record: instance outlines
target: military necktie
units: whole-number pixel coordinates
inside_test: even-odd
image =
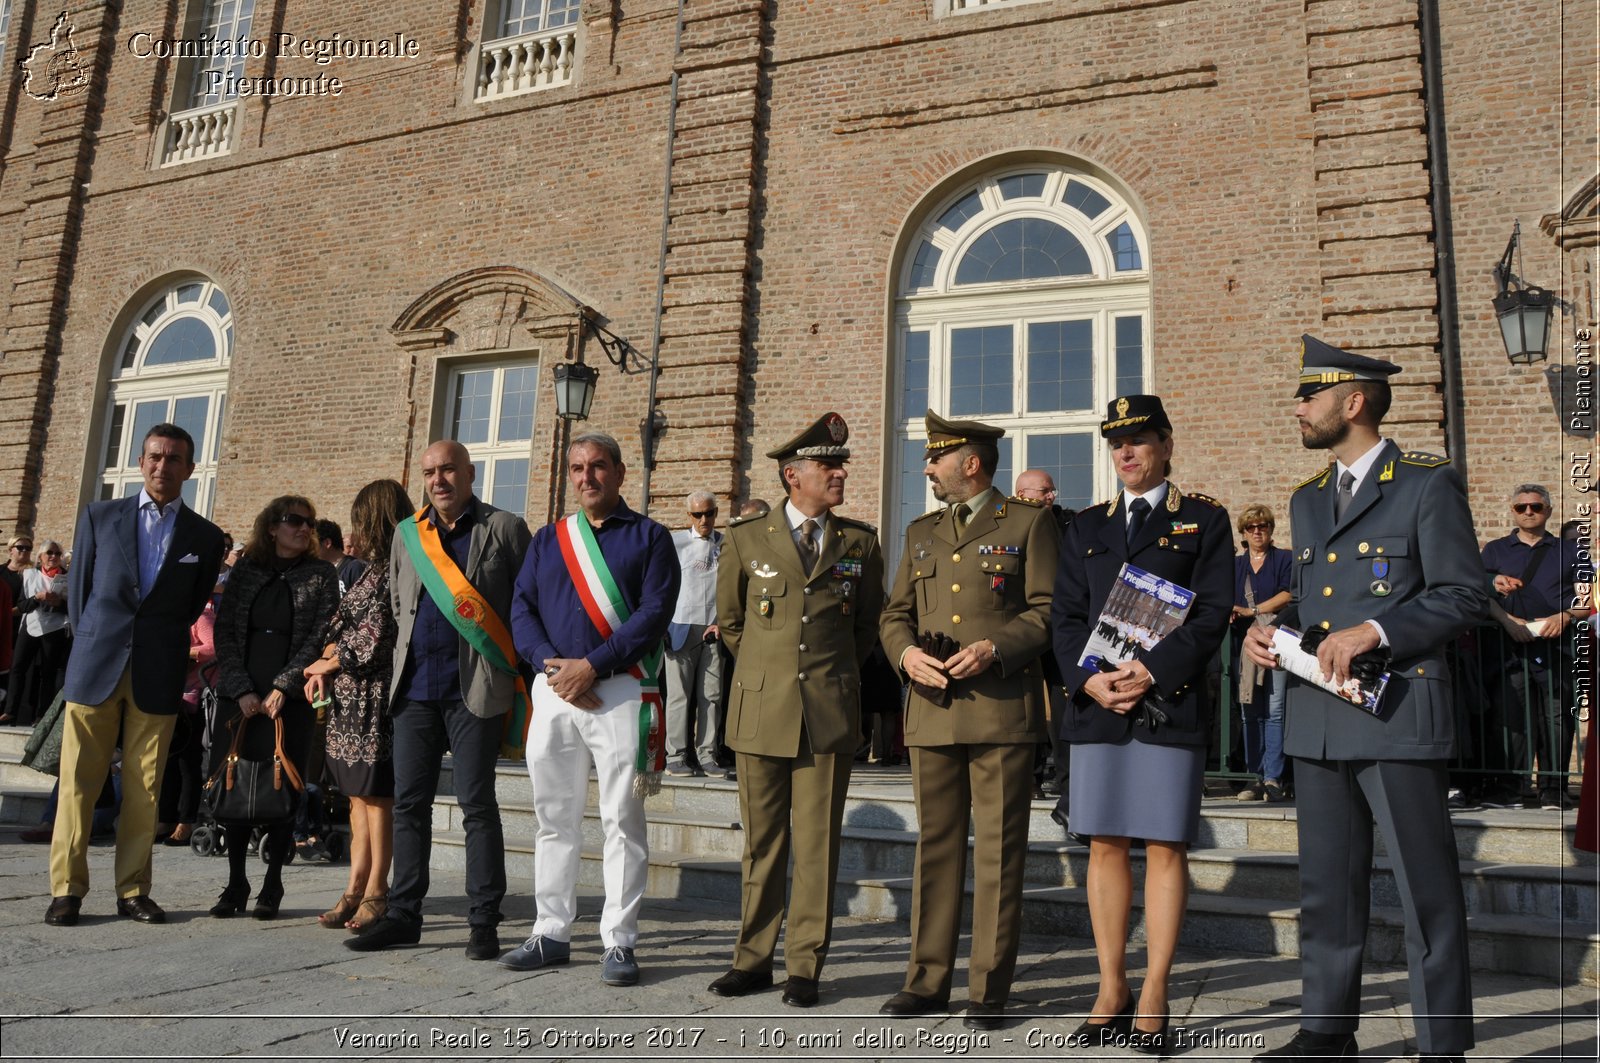
[[[1353,486],[1355,482],[1355,478],[1352,472],[1345,470],[1339,478],[1335,512],[1336,522],[1341,520],[1353,499]]]
[[[813,537],[818,524],[816,520],[809,518],[803,521],[799,529],[800,538],[797,544],[804,572],[809,576],[814,568],[818,558],[818,552]]]
[[[1142,528],[1151,510],[1150,504],[1144,498],[1137,498],[1130,504],[1130,518],[1127,529],[1127,542],[1131,546]]]
[[[969,506],[965,503],[958,503],[953,507],[954,515],[954,526],[958,535],[964,532],[966,526],[970,518],[971,511]]]

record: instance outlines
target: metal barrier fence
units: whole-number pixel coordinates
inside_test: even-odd
[[[1561,637],[1519,644],[1502,625],[1492,622],[1473,628],[1447,647],[1446,656],[1452,682],[1457,750],[1450,766],[1453,786],[1522,790],[1537,772],[1540,789],[1549,789],[1580,777],[1583,733],[1591,708],[1594,673],[1594,644],[1579,642],[1590,637],[1592,619],[1569,627]],[[1235,693],[1238,677],[1232,630],[1228,631],[1219,650],[1215,704],[1219,707],[1214,723],[1206,777],[1217,779],[1252,779],[1236,746],[1243,721]]]

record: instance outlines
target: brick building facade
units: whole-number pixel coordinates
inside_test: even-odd
[[[1574,516],[1573,456],[1592,452],[1592,438],[1562,433],[1544,370],[1587,371],[1573,338],[1595,325],[1596,46],[1592,2],[1545,0],[1514,12],[1481,0],[1440,4],[1438,90],[1428,80],[1427,11],[1417,0],[650,0],[390,0],[127,0],[123,3],[0,1],[8,15],[0,138],[0,244],[14,278],[0,305],[0,527],[68,537],[78,507],[137,481],[127,457],[151,416],[190,418],[205,440],[194,502],[237,532],[271,495],[302,492],[338,520],[363,482],[392,474],[418,492],[421,451],[442,433],[473,438],[487,496],[521,505],[535,524],[563,511],[551,366],[577,358],[602,368],[591,424],[623,440],[637,504],[649,373],[617,373],[604,356],[611,335],[660,358],[655,400],[666,417],[650,482],[654,514],[681,524],[681,496],[702,485],[728,501],[778,494],[765,451],[829,408],[847,417],[855,456],[846,510],[897,532],[923,505],[914,437],[923,402],[1015,427],[1010,467],[1045,462],[1078,503],[1107,496],[1112,480],[1092,431],[1107,398],[1133,384],[1163,394],[1178,430],[1175,481],[1239,507],[1260,500],[1285,510],[1288,490],[1318,463],[1299,446],[1288,398],[1302,331],[1401,363],[1392,432],[1405,446],[1445,451],[1458,425],[1481,538],[1505,531],[1504,492],[1523,479],[1548,482]],[[1524,235],[1518,274],[1559,296],[1548,367],[1509,367],[1493,317],[1491,270],[1518,218]],[[167,42],[222,39],[245,26],[258,47],[196,57]],[[1458,327],[1441,328],[1440,256],[1454,266]],[[1429,100],[1442,110],[1446,136],[1429,151]],[[1448,232],[1433,216],[1448,196]]]

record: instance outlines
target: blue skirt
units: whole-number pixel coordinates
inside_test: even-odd
[[[1073,834],[1111,836],[1194,844],[1198,841],[1205,752],[1203,748],[1142,743],[1129,736],[1118,742],[1072,744],[1069,781],[1069,829]]]

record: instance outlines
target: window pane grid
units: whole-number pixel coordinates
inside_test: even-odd
[[[443,434],[472,447],[476,494],[496,506],[518,514],[526,512],[531,443],[538,390],[538,362],[521,360],[509,363],[458,368],[450,371],[446,377],[447,419]]]
[[[1013,328],[1008,325],[953,329],[951,335],[949,410],[952,416],[961,416],[1010,413],[1013,408]]]
[[[196,58],[188,105],[197,108],[222,102],[237,97],[237,88],[228,81],[243,76],[245,56],[230,48],[230,54]],[[201,19],[201,34],[214,40],[238,41],[249,37],[253,12],[254,0],[207,0]]]
[[[513,37],[566,26],[575,23],[578,17],[580,0],[503,0],[503,16],[500,28],[500,37]]]

